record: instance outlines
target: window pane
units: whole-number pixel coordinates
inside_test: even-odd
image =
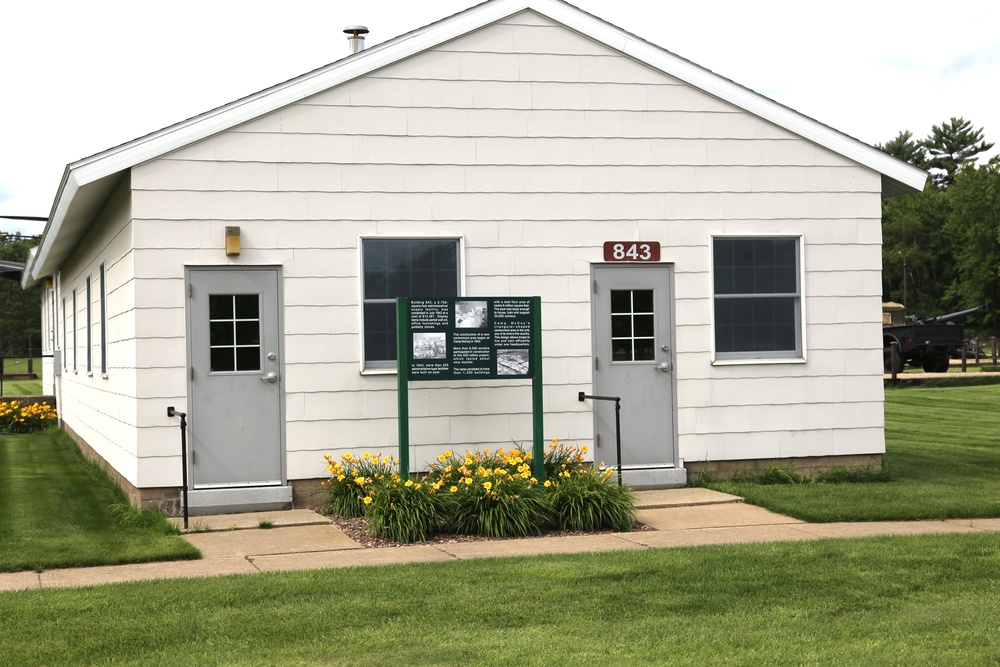
[[[634,361],[652,361],[655,357],[655,345],[653,339],[636,339],[634,342]]]
[[[632,335],[632,319],[630,315],[613,315],[611,321],[612,325],[611,330],[611,334],[613,338],[630,338]]]
[[[237,321],[235,328],[235,341],[236,345],[259,345],[260,341],[260,333],[259,322],[255,321]]]
[[[222,372],[235,370],[235,360],[233,348],[228,347],[216,348],[211,349],[210,357],[211,359],[210,363],[212,372]]]
[[[611,290],[611,313],[631,313],[631,290]]]
[[[797,293],[797,239],[791,238],[775,239],[715,239],[715,294],[744,294]]]
[[[718,352],[772,352],[796,350],[796,340],[797,320],[795,311],[796,297],[769,297],[771,298],[721,299],[716,300],[716,348]]]
[[[236,347],[236,370],[241,371],[259,371],[261,366],[260,363],[260,348],[255,346],[253,347]]]
[[[220,319],[233,319],[233,303],[231,295],[209,295],[209,318],[213,320]]]
[[[373,361],[396,360],[395,330],[396,326],[395,303],[392,304],[365,304],[364,309],[365,332],[364,337],[365,354],[366,360]]]
[[[235,301],[235,315],[236,319],[259,319],[259,297],[255,294],[249,295],[237,295],[234,297]]]
[[[234,342],[233,322],[229,321],[221,322],[210,322],[210,346],[214,346],[232,345]]]
[[[388,271],[386,275],[387,287],[386,298],[394,298],[398,296],[429,296],[427,293],[415,294],[413,288],[413,284],[410,271],[403,269],[394,270]]]
[[[632,292],[633,296],[633,312],[638,313],[654,313],[653,300],[653,290],[635,290]]]
[[[612,343],[612,361],[632,361],[633,359],[630,339],[626,339],[622,340],[614,340]]]
[[[634,318],[634,337],[654,337],[654,315],[636,315]]]

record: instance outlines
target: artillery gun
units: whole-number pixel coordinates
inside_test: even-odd
[[[907,364],[920,367],[926,372],[947,372],[952,353],[960,349],[964,343],[964,331],[959,321],[966,316],[987,311],[987,306],[983,306],[932,317],[921,315],[906,316],[901,324],[897,318],[891,318],[883,323],[884,372],[888,373],[892,372],[892,354],[891,345],[894,341],[898,345],[896,372],[901,372]]]

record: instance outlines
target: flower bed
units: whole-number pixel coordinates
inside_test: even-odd
[[[404,543],[427,540],[437,534],[480,535],[498,538],[537,535],[554,530],[569,531],[632,530],[636,515],[632,492],[613,481],[614,469],[597,467],[583,458],[587,448],[561,445],[555,440],[545,455],[546,480],[541,485],[532,475],[532,455],[520,449],[442,454],[424,477],[402,479],[396,470],[399,461],[366,452],[361,458],[348,453],[338,461],[326,456],[330,478],[324,482],[328,493],[325,511],[345,517],[367,517],[370,531],[377,536]]]
[[[15,399],[10,401],[0,401],[0,433],[17,434],[31,433],[37,431],[43,430],[55,424],[57,419],[57,410],[46,403],[38,402],[27,404]]]

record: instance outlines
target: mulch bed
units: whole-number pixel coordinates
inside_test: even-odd
[[[373,548],[400,547],[435,544],[448,544],[483,541],[494,541],[498,539],[514,539],[512,538],[493,538],[481,535],[437,534],[426,542],[408,543],[399,543],[386,538],[373,535],[369,529],[370,521],[365,518],[344,517],[337,515],[330,515],[328,519],[350,538],[365,548]],[[552,530],[534,537],[562,537],[584,535],[607,534],[614,534],[611,530],[592,532]],[[633,527],[633,532],[651,531],[656,529],[637,522]]]

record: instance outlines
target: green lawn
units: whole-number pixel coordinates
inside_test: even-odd
[[[1000,385],[983,386],[886,389],[886,462],[893,476],[890,483],[854,484],[765,485],[726,482],[709,484],[712,488],[742,496],[749,502],[809,521],[859,521],[1000,516]]]
[[[2,397],[36,396],[41,394],[42,383],[41,379],[42,371],[42,357],[34,357],[33,362],[33,372],[38,375],[37,379],[31,380],[16,380],[4,379],[2,383]],[[3,373],[27,373],[27,358],[19,357],[3,357]]]
[[[13,665],[392,665],[802,665],[994,665],[1000,653],[1000,535],[949,535],[727,546],[473,561],[123,584],[90,588],[0,593],[0,662]]]
[[[196,549],[170,530],[168,523],[159,513],[128,512],[117,518],[111,507],[125,500],[125,496],[98,467],[85,460],[77,447],[63,431],[53,429],[42,433],[0,437],[0,571],[35,570],[46,568],[196,558],[201,556]]]
[[[33,380],[16,380],[4,379],[2,383],[2,396],[6,398],[24,396],[36,396],[41,395],[42,389],[42,381],[40,378]]]

